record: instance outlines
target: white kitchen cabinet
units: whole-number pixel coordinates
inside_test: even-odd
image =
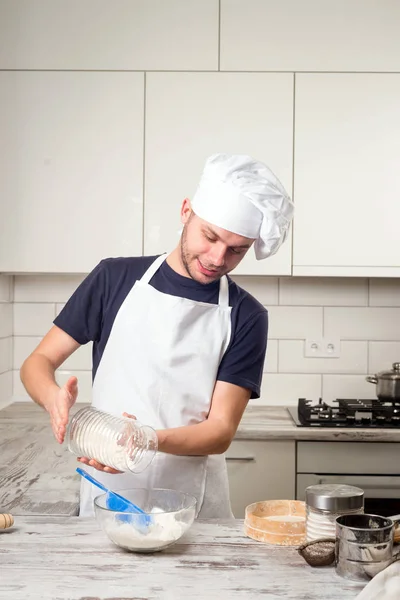
[[[232,510],[236,518],[244,518],[246,506],[254,502],[271,499],[295,499],[295,479],[296,475],[295,462],[295,441],[288,440],[262,441],[234,440],[226,454]]]
[[[248,154],[266,163],[276,174],[291,196],[292,190],[293,99],[293,74],[256,73],[147,73],[146,78],[146,133],[145,156],[144,254],[154,254],[172,250],[179,241],[181,203],[185,197],[193,197],[206,159],[209,155],[220,152]],[[274,257],[261,261],[256,261],[252,248],[234,274],[257,275],[291,275],[291,235],[288,240]]]
[[[254,71],[357,72],[400,71],[400,39],[398,33],[400,13],[400,3],[395,0],[336,0],[332,2],[325,0],[221,0],[221,71]]]
[[[400,465],[399,456],[400,444],[396,442],[351,442],[301,441],[297,443],[297,473],[338,474],[370,474],[400,475]]]
[[[2,200],[2,217],[0,221],[0,271],[17,272],[88,272],[105,256],[142,254],[144,74],[140,73],[82,72],[5,72],[0,73],[0,196]]]
[[[106,0],[0,0],[0,69],[106,70],[216,70],[218,66],[218,0],[118,0],[114,2]]]
[[[307,486],[335,484],[356,486],[364,490],[365,511],[373,514],[392,515],[399,513],[400,479],[399,442],[361,441],[357,442],[300,441],[297,443],[296,494],[297,500],[304,500]]]
[[[295,218],[293,244],[293,274],[303,276],[333,276],[400,277],[400,249],[398,230],[400,215],[400,74],[326,74],[296,74],[295,109],[295,157],[294,180]]]

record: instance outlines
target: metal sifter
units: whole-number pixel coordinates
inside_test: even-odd
[[[400,541],[400,535],[397,539],[396,525],[400,523],[400,514],[392,517],[384,517],[366,514],[349,514],[340,516],[336,520],[336,537],[319,538],[305,543],[298,547],[298,552],[310,566],[317,567],[327,566],[336,563],[336,569],[338,574],[346,578],[357,580],[369,580],[392,563],[400,560],[400,552],[393,554],[393,541]]]

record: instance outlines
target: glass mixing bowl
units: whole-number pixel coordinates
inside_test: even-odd
[[[169,489],[148,489],[136,488],[137,489],[115,490],[120,494],[144,510],[147,515],[122,512],[118,512],[107,508],[106,498],[107,494],[101,494],[94,499],[95,516],[102,529],[113,543],[126,550],[137,552],[153,552],[162,550],[177,542],[190,527],[194,521],[197,501],[195,497],[185,493]]]

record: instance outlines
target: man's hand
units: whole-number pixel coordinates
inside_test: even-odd
[[[112,474],[118,474],[122,472],[110,467],[102,464],[95,460],[84,457],[79,457],[77,460],[82,463],[95,468],[97,470]],[[123,415],[124,417],[129,418],[136,420],[136,416],[124,412]]]
[[[72,376],[68,380],[63,386],[52,393],[52,397],[45,403],[45,407],[50,416],[51,424],[54,435],[57,441],[61,444],[63,443],[69,419],[69,414],[71,407],[75,404],[78,394],[78,381],[76,377]]]
[[[100,463],[93,459],[91,459],[84,457],[79,457],[77,460],[82,463],[95,468],[97,470],[112,474],[118,474],[122,472],[111,467],[109,467]]]

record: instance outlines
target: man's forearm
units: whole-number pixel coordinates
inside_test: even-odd
[[[35,353],[28,357],[22,366],[20,373],[21,380],[27,392],[34,401],[47,410],[47,403],[53,393],[60,389],[55,380],[55,370],[48,358],[41,354]]]
[[[216,420],[207,420],[199,424],[168,429],[160,430],[157,431],[159,447],[159,451],[170,454],[183,455],[198,455],[221,454],[226,451],[230,444],[235,432],[228,428],[224,422]]]

